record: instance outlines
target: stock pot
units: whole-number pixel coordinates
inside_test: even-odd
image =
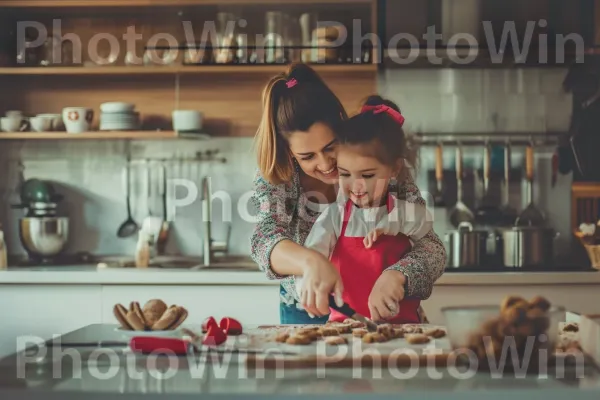
[[[527,226],[519,227],[516,226],[500,230],[500,234],[496,239],[501,241],[501,245],[497,247],[500,251],[502,256],[503,262],[506,267],[533,267],[544,266],[552,263],[554,258],[554,242],[558,234],[551,228],[543,227]]]
[[[447,246],[448,258],[447,267],[455,268],[466,267],[476,267],[484,264],[487,253],[487,240],[490,233],[486,230],[474,230],[472,224],[464,222],[459,225],[457,230],[446,233],[445,237]]]

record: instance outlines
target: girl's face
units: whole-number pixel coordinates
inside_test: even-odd
[[[370,156],[366,156],[360,152],[359,146],[343,146],[338,149],[337,158],[340,185],[347,197],[351,199],[356,205],[362,208],[376,207],[385,204],[385,198],[390,180],[400,172],[401,164],[393,167],[381,163],[377,158]]]
[[[333,184],[337,183],[338,175],[336,160],[336,141],[333,131],[326,124],[320,123],[315,123],[305,132],[296,132],[291,135],[289,139],[289,147],[293,157],[296,159],[299,165],[306,174],[323,182],[329,184]]]

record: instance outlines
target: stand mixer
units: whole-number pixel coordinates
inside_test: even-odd
[[[57,210],[58,204],[64,197],[57,193],[50,182],[37,179],[29,179],[23,183],[20,189],[21,204],[13,205],[13,208],[21,208],[26,210],[25,216],[19,219],[19,235],[21,243],[28,255],[31,262],[40,263],[50,263],[62,253],[68,241],[69,231],[69,218],[65,216],[59,216]]]

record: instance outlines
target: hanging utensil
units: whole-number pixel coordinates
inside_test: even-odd
[[[510,143],[511,142],[507,141],[504,152],[504,175],[502,195],[503,197],[503,204],[501,208],[504,217],[503,220],[506,225],[513,225],[517,217],[517,212],[510,204],[510,183],[511,161],[511,148]]]
[[[495,225],[501,221],[502,217],[502,212],[496,205],[496,200],[494,196],[491,196],[489,191],[491,170],[491,146],[487,142],[484,147],[483,168],[483,180],[484,192],[482,197],[481,204],[476,211],[476,219],[477,223],[484,226]]]
[[[125,189],[126,195],[127,217],[126,221],[122,223],[117,232],[118,236],[122,238],[129,237],[133,235],[138,231],[139,227],[137,223],[133,219],[131,214],[130,197],[130,166],[129,162],[128,162],[124,172]]]
[[[521,213],[515,221],[515,226],[544,226],[545,218],[542,212],[534,205],[533,196],[534,163],[533,145],[528,145],[526,149],[526,171],[527,187],[528,205]]]
[[[552,165],[551,186],[554,188],[556,185],[558,177],[558,170],[559,162],[558,153],[559,152],[555,151],[552,156],[551,165]]]
[[[160,231],[157,240],[157,252],[160,254],[164,254],[165,249],[168,239],[169,233],[168,206],[168,197],[167,172],[164,163],[161,168],[161,189],[163,212],[163,219]]]
[[[436,151],[435,169],[436,185],[436,191],[434,195],[434,207],[445,207],[445,204],[443,194],[443,149],[441,144],[438,144]]]
[[[153,194],[151,182],[152,182],[151,175],[151,167],[149,159],[146,164],[146,178],[147,200],[147,210],[148,216],[152,216],[152,201],[153,197],[152,196]]]
[[[455,227],[459,226],[461,222],[467,222],[472,223],[474,219],[474,214],[466,205],[463,201],[463,167],[462,150],[459,144],[456,149],[456,161],[457,195],[457,202],[452,211],[450,217],[451,222]]]

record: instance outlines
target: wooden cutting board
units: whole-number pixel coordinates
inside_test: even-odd
[[[293,345],[275,342],[273,338],[280,332],[295,328],[304,328],[308,326],[274,325],[272,326],[261,326],[246,332],[249,341],[248,346],[254,348],[261,348],[265,350],[265,354],[247,356],[246,364],[248,368],[267,369],[290,368],[304,368],[333,367],[338,368],[361,367],[381,367],[392,366],[396,367],[439,366],[446,365],[452,349],[448,337],[437,339],[432,338],[428,344],[410,344],[404,339],[395,339],[382,343],[363,343],[361,339],[354,337],[350,334],[341,334],[349,342],[344,345],[328,345],[320,339],[308,345]],[[291,352],[297,354],[282,356],[277,354],[282,351]],[[434,327],[445,328],[440,326],[428,325],[418,325],[425,329]]]

